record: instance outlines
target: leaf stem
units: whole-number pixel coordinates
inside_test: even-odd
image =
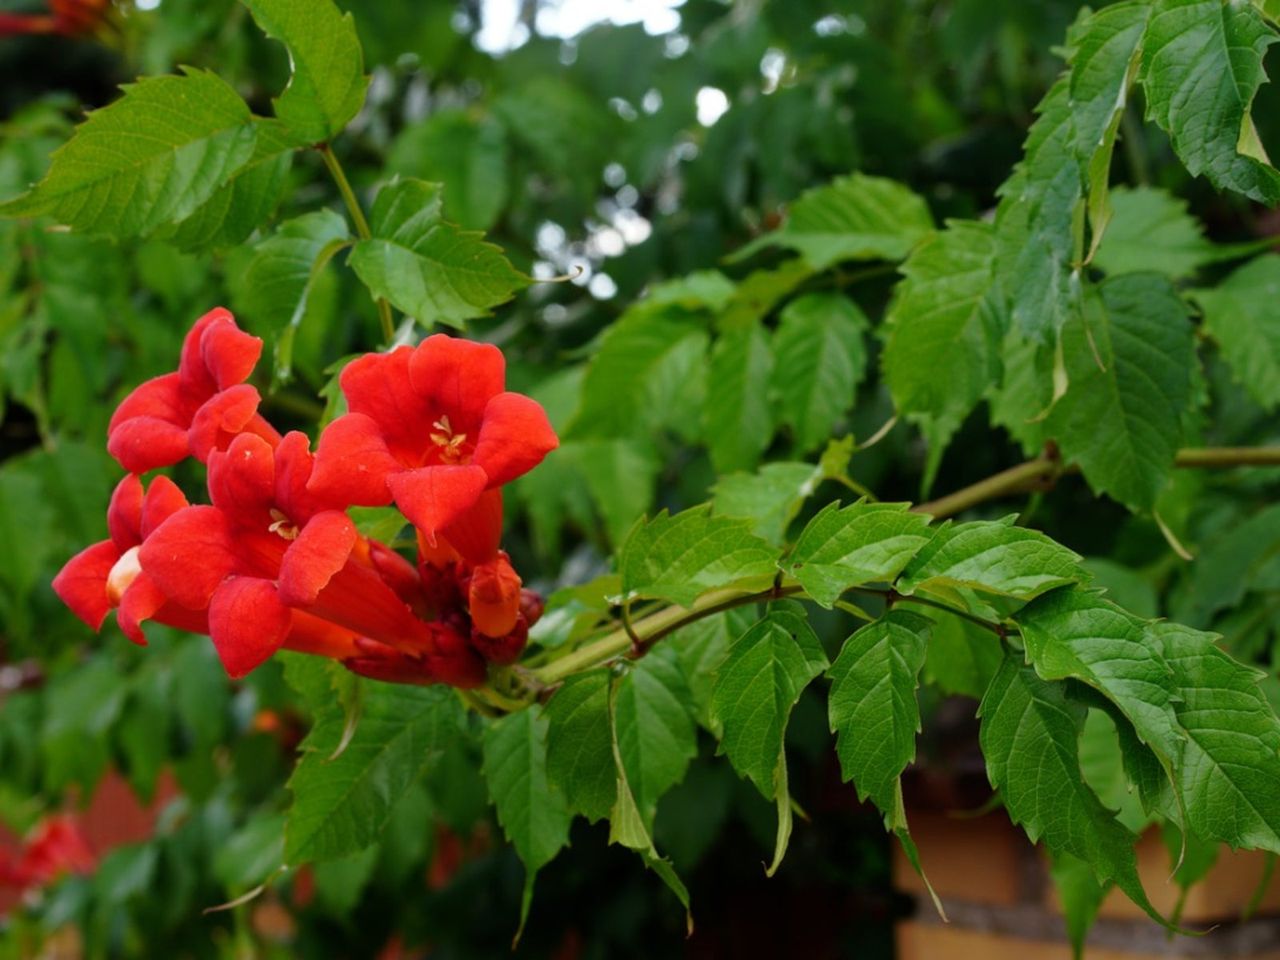
[[[371,229],[354,191],[339,161],[328,143],[323,143],[316,148],[335,182],[354,224],[358,237],[363,240],[373,239]],[[377,297],[375,301],[377,306],[382,333],[388,345],[394,340],[395,332],[390,305],[385,298]]]

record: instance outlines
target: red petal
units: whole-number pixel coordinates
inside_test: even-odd
[[[487,483],[487,476],[483,470],[474,465],[460,466],[441,465],[402,471],[389,476],[387,482],[398,506],[408,519],[426,535],[428,542],[433,542],[438,531],[447,526],[476,504]]]
[[[442,682],[460,688],[471,688],[484,683],[487,678],[487,669],[484,661],[463,636],[448,627],[436,624],[433,631],[434,637],[433,649],[426,657],[432,673]]]
[[[257,390],[250,385],[241,384],[214,394],[197,410],[191,422],[189,441],[192,454],[202,462],[206,462],[212,451],[227,448],[232,440],[246,428],[256,415],[261,398]]]
[[[491,638],[503,638],[513,630],[520,612],[521,596],[521,580],[504,553],[494,559],[475,567],[472,573],[468,593],[468,606],[474,628]]]
[[[490,488],[482,493],[474,506],[468,509],[447,526],[439,530],[439,544],[447,543],[458,554],[474,565],[490,561],[498,551],[501,541],[503,518],[502,488]],[[423,558],[438,565],[444,557],[437,549],[421,552]]]
[[[266,441],[252,434],[238,434],[225,451],[215,451],[210,454],[208,469],[208,488],[213,505],[224,512],[231,518],[254,526],[261,525],[263,514],[269,510],[274,502],[275,488],[275,460],[273,450]]]
[[[94,630],[98,630],[111,608],[106,589],[107,576],[121,555],[119,548],[112,541],[108,540],[94,544],[83,550],[68,561],[54,579],[52,585],[55,592],[73,613]]]
[[[232,314],[223,307],[216,307],[198,319],[185,336],[181,350],[178,374],[183,393],[195,396],[198,403],[216,391],[217,386],[204,361],[203,340],[207,330],[216,324],[230,322],[234,325]]]
[[[224,390],[234,385],[242,383],[248,378],[258,361],[262,351],[263,341],[239,329],[229,313],[209,325],[200,341],[202,360],[218,389]]]
[[[138,416],[120,422],[109,434],[107,446],[108,451],[124,468],[132,473],[144,473],[150,470],[176,463],[184,459],[190,452],[187,429],[156,417]]]
[[[304,606],[314,603],[319,593],[346,563],[356,542],[357,532],[353,522],[344,514],[337,511],[327,511],[315,515],[303,528],[284,554],[279,573],[279,588],[282,601],[289,606]]]
[[[194,506],[178,511],[161,524],[143,543],[139,558],[143,569],[169,597],[188,608],[201,609],[207,606],[215,590],[235,569],[233,546],[226,519],[221,511],[211,506]]]
[[[120,480],[113,492],[107,511],[107,519],[110,536],[121,552],[139,544],[143,538],[142,527],[142,518],[144,497],[143,488],[140,478],[133,473]]]
[[[153,618],[165,604],[168,598],[151,577],[144,572],[138,575],[124,592],[117,610],[117,622],[126,636],[139,645],[146,645],[146,639],[141,627],[142,622]]]
[[[283,644],[285,648],[315,655],[341,659],[357,655],[359,651],[356,635],[338,625],[293,608],[290,629]]]
[[[310,440],[305,434],[293,430],[281,440],[275,451],[275,503],[295,524],[304,525],[318,512],[329,509],[341,509],[347,505],[347,501],[320,497],[307,488],[314,470],[315,459],[310,450]]]
[[[472,462],[485,470],[491,487],[504,484],[526,473],[541,462],[546,455],[558,446],[558,439],[541,405],[525,395],[509,392],[496,395],[486,406]]]
[[[142,505],[141,526],[141,538],[144,539],[169,517],[189,505],[185,496],[175,483],[166,476],[160,475],[152,479]]]
[[[109,435],[124,421],[139,417],[153,417],[186,427],[189,422],[189,411],[185,412],[180,394],[178,373],[171,373],[143,382],[125,397],[114,412],[108,426]]]
[[[402,346],[387,354],[367,354],[352,361],[342,371],[340,383],[351,413],[365,414],[376,423],[389,448],[402,455],[419,454],[429,443],[429,427],[433,417],[424,397],[414,389],[409,373],[410,359],[414,353],[414,347]]]
[[[389,452],[379,425],[368,416],[360,413],[350,413],[333,421],[320,436],[312,474],[306,486],[310,492],[330,504],[379,506],[389,504],[392,498],[387,482],[388,475],[405,469]]]
[[[427,399],[434,416],[447,415],[455,432],[474,434],[479,427],[486,403],[503,390],[505,381],[505,359],[497,346],[436,334],[423,341],[412,357],[410,373],[415,390]]]
[[[210,633],[219,656],[229,676],[235,679],[241,678],[271,657],[283,643],[292,624],[291,611],[281,602],[274,585],[269,581],[251,577],[236,577],[227,580],[216,590],[210,603],[209,618]]]

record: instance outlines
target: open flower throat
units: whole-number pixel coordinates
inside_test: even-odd
[[[184,343],[179,370],[142,385],[125,398],[111,420],[108,449],[130,473],[119,483],[108,510],[109,539],[90,546],[68,561],[53,583],[60,598],[95,630],[113,609],[126,635],[145,644],[141,625],[148,619],[210,636],[229,675],[240,678],[282,648],[335,658],[357,673],[388,681],[473,686],[484,682],[488,665],[517,658],[543,605],[522,583],[501,546],[502,486],[536,466],[559,443],[542,408],[529,397],[505,391],[505,361],[498,348],[441,335],[350,362],[339,378],[350,411],[322,431],[315,453],[303,433],[281,434],[258,413],[259,393],[245,382],[261,352],[262,342],[239,330],[229,312],[218,308],[196,322]],[[413,561],[359,532],[347,513],[348,507],[394,505],[416,529],[418,554]],[[208,503],[192,505],[167,476],[157,476],[145,487],[140,475],[189,457],[207,464]]]

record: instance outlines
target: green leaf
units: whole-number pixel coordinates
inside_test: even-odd
[[[709,507],[696,507],[672,516],[663,511],[652,520],[637,523],[619,553],[618,564],[624,594],[630,597],[651,597],[689,606],[703,593],[712,589],[732,586],[745,588],[768,585],[776,569],[777,551],[751,531],[752,523],[746,519],[710,516]]]
[[[1092,263],[1110,275],[1153,270],[1174,279],[1190,276],[1201,267],[1216,259],[1214,246],[1204,238],[1201,224],[1188,212],[1186,202],[1161,189],[1150,187],[1118,187],[1111,192],[1113,216]]]
[[[567,841],[572,817],[562,796],[549,785],[547,767],[548,719],[540,712],[529,709],[510,714],[489,724],[485,730],[483,771],[504,833],[515,848],[527,870],[520,919],[522,930],[531,902],[534,880],[539,869],[552,860]]]
[[[1147,98],[1147,115],[1167,132],[1180,159],[1192,175],[1205,175],[1216,188],[1233,190],[1270,206],[1280,200],[1280,174],[1271,166],[1260,146],[1250,113],[1251,104],[1260,84],[1264,82],[1263,55],[1277,37],[1253,5],[1219,0],[1158,0],[1144,40],[1141,79]]]
[[[1137,872],[1134,847],[1137,838],[1106,809],[1082,777],[1077,743],[1087,710],[1065,698],[1062,685],[1043,681],[1031,667],[1020,665],[1015,658],[1007,656],[981,703],[979,739],[990,781],[999,790],[1011,820],[1022,825],[1032,842],[1043,841],[1053,856],[1069,854],[1089,864],[1100,883],[1111,880],[1157,922],[1164,922],[1146,897]]]
[[[669,307],[677,307],[691,311],[703,309],[717,314],[725,310],[737,290],[737,285],[718,270],[698,270],[683,276],[656,284],[631,309],[639,309],[643,311],[657,311]]]
[[[1218,611],[1239,605],[1248,591],[1257,587],[1257,581],[1280,556],[1280,504],[1274,504],[1221,534],[1203,549],[1192,566],[1189,589],[1179,599],[1174,610],[1177,620],[1199,627],[1208,626]]]
[[[147,78],[123,87],[124,97],[92,113],[68,142],[53,153],[49,173],[27,194],[0,206],[0,216],[48,215],[77,230],[117,237],[143,236],[168,223],[180,221],[193,213],[254,156],[256,131],[247,105],[226,82],[210,72],[185,67],[183,75]]]
[[[768,247],[783,247],[798,252],[814,271],[821,271],[838,262],[848,260],[903,259],[913,245],[933,229],[933,220],[923,199],[898,181],[855,173],[835,180],[830,184],[807,191],[793,204],[783,227],[760,237],[740,249],[730,258],[730,262],[740,261]]]
[[[837,736],[837,751],[844,781],[854,781],[860,801],[869,797],[883,815],[886,828],[899,836],[909,836],[900,782],[901,773],[916,755],[915,739],[921,725],[916,692],[926,653],[926,646],[933,623],[928,617],[896,608],[850,635],[827,675],[833,681],[829,696],[829,726]]]
[[[931,537],[928,516],[909,512],[907,504],[872,503],[860,501],[840,509],[837,503],[828,505],[807,524],[783,564],[784,570],[798,580],[812,599],[829,609],[848,587],[870,582],[892,581]]]
[[[845,412],[853,405],[856,390],[865,375],[866,351],[863,339],[870,323],[859,307],[846,297],[831,293],[811,293],[794,300],[783,310],[773,341],[774,358],[772,387],[778,398],[778,419],[791,427],[797,452],[806,453],[828,441]]]
[[[266,35],[283,43],[288,51],[291,70],[290,81],[283,93],[273,101],[276,115],[289,129],[300,146],[326,142],[342,131],[362,108],[369,81],[363,70],[363,54],[351,14],[343,14],[331,0],[242,0]]]
[[[1003,651],[998,638],[991,632],[964,618],[929,608],[927,612],[934,623],[927,649],[924,671],[926,681],[948,695],[961,695],[980,700],[1003,659]]]
[[[450,690],[364,682],[360,718],[344,750],[334,758],[333,753],[348,732],[346,711],[337,697],[331,696],[300,748],[302,755],[288,783],[294,797],[285,831],[285,859],[291,865],[340,858],[362,850],[378,839],[396,802],[450,738],[457,735],[462,708]]]
[[[1060,901],[1075,960],[1083,960],[1085,939],[1092,926],[1100,906],[1110,888],[1111,883],[1099,883],[1091,866],[1083,861],[1069,854],[1061,853],[1053,857],[1049,872]]]
[[[1270,411],[1280,404],[1280,318],[1275,309],[1280,292],[1280,256],[1269,254],[1255,258],[1233,272],[1215,288],[1196,290],[1192,294],[1204,313],[1204,328],[1217,342],[1235,377],[1264,408]]]
[[[254,117],[252,121],[257,131],[253,156],[230,179],[192,213],[176,225],[161,228],[156,235],[187,252],[198,252],[235,246],[245,241],[273,212],[284,190],[293,155],[286,131],[277,121]]]
[[[1171,470],[1182,436],[1183,414],[1192,400],[1191,371],[1195,360],[1193,331],[1184,305],[1166,278],[1147,273],[1108,278],[1087,298],[1085,316],[1064,329],[1062,343],[1069,386],[1050,414],[1045,427],[1059,442],[1064,460],[1077,462],[1094,491],[1105,493],[1134,510],[1151,509]]]
[[[704,413],[706,437],[712,461],[719,473],[752,468],[768,445],[774,430],[773,411],[769,402],[768,385],[773,365],[768,336],[761,322],[756,321],[746,326],[725,331],[716,341],[709,361],[707,402]]]
[[[1056,587],[1082,579],[1085,575],[1079,566],[1080,557],[1038,531],[1014,525],[1015,516],[998,521],[978,521],[942,526],[907,565],[896,587],[904,593],[962,587],[1023,600],[1029,600]]]
[[[713,512],[719,516],[751,518],[754,522],[754,532],[771,543],[780,544],[784,542],[787,529],[805,501],[824,478],[823,467],[807,463],[774,462],[764,464],[756,474],[736,473],[721,477],[713,488]]]
[[[682,780],[697,750],[694,721],[686,705],[690,694],[673,654],[663,648],[652,652],[641,660],[618,681],[614,695],[614,715],[617,747],[636,808],[647,829],[651,833],[658,800],[671,788]]]
[[[751,626],[756,618],[755,607],[744,606],[695,621],[675,632],[662,643],[673,649],[690,693],[690,702],[698,722],[710,731],[715,732],[711,719],[710,706],[718,668],[727,656],[731,643]]]
[[[1235,661],[1215,644],[1216,636],[1171,623],[1161,622],[1148,626],[1148,641],[1158,644],[1165,661],[1172,670],[1175,689],[1173,707],[1186,738],[1177,784],[1184,800],[1189,828],[1204,838],[1239,846],[1280,852],[1280,724],[1260,686],[1261,672]]]
[[[445,109],[433,114],[403,130],[391,145],[387,162],[387,171],[444,185],[444,213],[450,219],[469,229],[486,230],[492,227],[506,204],[508,151],[506,134],[502,125],[487,117],[474,118],[464,110]]]
[[[894,299],[886,317],[888,337],[881,361],[896,409],[917,419],[924,418],[935,424],[935,437],[950,437],[996,378],[999,342],[999,328],[988,297],[992,282],[993,232],[989,224],[955,220],[920,243],[900,269],[905,279],[897,285]]]
[[[1045,680],[1077,679],[1103,694],[1127,717],[1141,740],[1157,754],[1166,770],[1172,770],[1181,752],[1181,737],[1171,701],[1171,671],[1147,639],[1142,622],[1103,598],[1099,593],[1080,589],[1062,589],[1038,598],[1014,615],[1025,644],[1027,659]]]
[[[607,438],[648,434],[677,420],[688,420],[692,412],[676,405],[675,398],[681,395],[681,385],[705,375],[704,359],[709,337],[700,325],[665,315],[652,316],[631,311],[606,330],[588,367],[582,386],[581,404],[567,431],[573,437],[596,437]],[[692,421],[700,426],[700,418]]]
[[[498,246],[483,241],[481,233],[464,231],[442,219],[440,186],[405,178],[384,186],[376,197],[369,220],[374,238],[357,242],[348,261],[369,289],[427,326],[440,322],[461,328],[466,320],[487,315],[492,307],[505,302],[530,282],[526,276],[513,268]]]
[[[612,745],[609,730],[609,707],[611,676],[608,670],[595,670],[568,677],[542,710],[548,724],[546,770],[548,782],[563,794],[571,811],[582,814],[594,822],[608,815],[616,800],[616,774],[613,768]]]
[[[731,644],[728,656],[718,671],[711,702],[711,720],[714,727],[722,731],[721,746],[739,774],[750,779],[766,798],[777,800],[778,832],[774,858],[767,872],[772,875],[784,856],[791,829],[791,809],[784,744],[785,733],[790,714],[805,687],[830,665],[820,643],[802,616],[788,608],[775,608]]]

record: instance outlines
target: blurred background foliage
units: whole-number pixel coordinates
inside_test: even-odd
[[[647,288],[714,266],[739,279],[749,271],[722,258],[779,222],[785,203],[851,169],[906,181],[942,217],[983,217],[1017,159],[1036,104],[1062,67],[1054,52],[1081,5],[1071,0],[873,0],[587,5],[551,0],[350,0],[374,82],[364,111],[335,147],[359,191],[391,171],[444,183],[447,216],[490,235],[520,268],[542,280],[472,331],[507,350],[512,384],[539,397],[562,428],[574,414],[586,348]],[[19,835],[47,811],[85,804],[106,770],[119,770],[145,801],[163,784],[155,837],[110,851],[94,877],[69,879],[0,926],[0,955],[25,956],[45,933],[73,923],[91,956],[408,956],[506,957],[518,907],[522,870],[495,827],[470,743],[457,743],[400,805],[383,844],[364,855],[280,878],[249,907],[203,916],[202,910],[246,893],[278,855],[280,800],[304,717],[275,664],[230,685],[207,643],[156,629],[151,649],[136,650],[113,627],[95,639],[55,600],[48,581],[70,554],[105,534],[104,507],[118,474],[102,448],[113,405],[137,382],[170,369],[187,325],[214,304],[225,304],[273,349],[287,321],[254,270],[267,236],[220,254],[186,254],[178,239],[121,244],[0,221],[0,820]],[[814,820],[798,830],[781,873],[766,885],[759,864],[772,839],[772,810],[705,752],[658,811],[657,841],[689,881],[699,929],[687,942],[676,902],[628,853],[604,845],[603,828],[577,823],[571,848],[543,872],[522,954],[554,957],[754,955],[890,956],[891,920],[905,908],[888,890],[888,838],[835,772],[821,705],[805,695],[791,725],[793,795]],[[1178,474],[1162,505],[1166,520],[1203,554],[1196,565],[1178,562],[1153,524],[1092,496],[1077,477],[1032,504],[1035,525],[1083,554],[1125,607],[1224,631],[1236,652],[1269,668],[1280,615],[1280,508],[1257,512],[1276,491],[1274,469]],[[82,36],[0,37],[0,196],[13,197],[38,178],[83,111],[112,101],[119,83],[189,63],[225,76],[261,114],[288,77],[284,55],[232,0],[155,0],[115,6],[99,30]],[[643,418],[608,458],[575,459],[573,443],[523,482],[509,501],[509,550],[544,592],[598,574],[632,519],[655,504],[677,508],[706,500],[716,471],[676,419]],[[333,364],[378,342],[373,304],[345,266],[319,276],[295,332],[291,366],[277,363],[265,410],[281,426],[314,427],[333,391]],[[1280,231],[1276,220],[1187,176],[1163,136],[1130,105],[1115,178],[1182,196],[1213,242],[1251,241]],[[854,477],[887,499],[919,499],[925,456],[921,440],[903,424],[853,462]],[[1224,445],[1280,441],[1276,424],[1211,359],[1207,371],[1215,401],[1203,441]],[[933,489],[949,492],[1021,458],[987,425],[985,408],[971,416],[945,457]],[[280,220],[339,201],[317,156],[304,155],[287,171]],[[893,274],[848,276],[837,270],[804,281],[813,289],[848,288],[869,317],[882,315]],[[872,358],[844,431],[866,438],[893,410],[876,373]],[[945,729],[925,755],[966,770],[968,739]],[[1264,143],[1280,139],[1276,89],[1264,86],[1254,112]],[[671,294],[697,304],[716,294],[689,281]],[[769,457],[804,455],[781,437]],[[0,11],[27,11],[37,4],[0,0]]]

